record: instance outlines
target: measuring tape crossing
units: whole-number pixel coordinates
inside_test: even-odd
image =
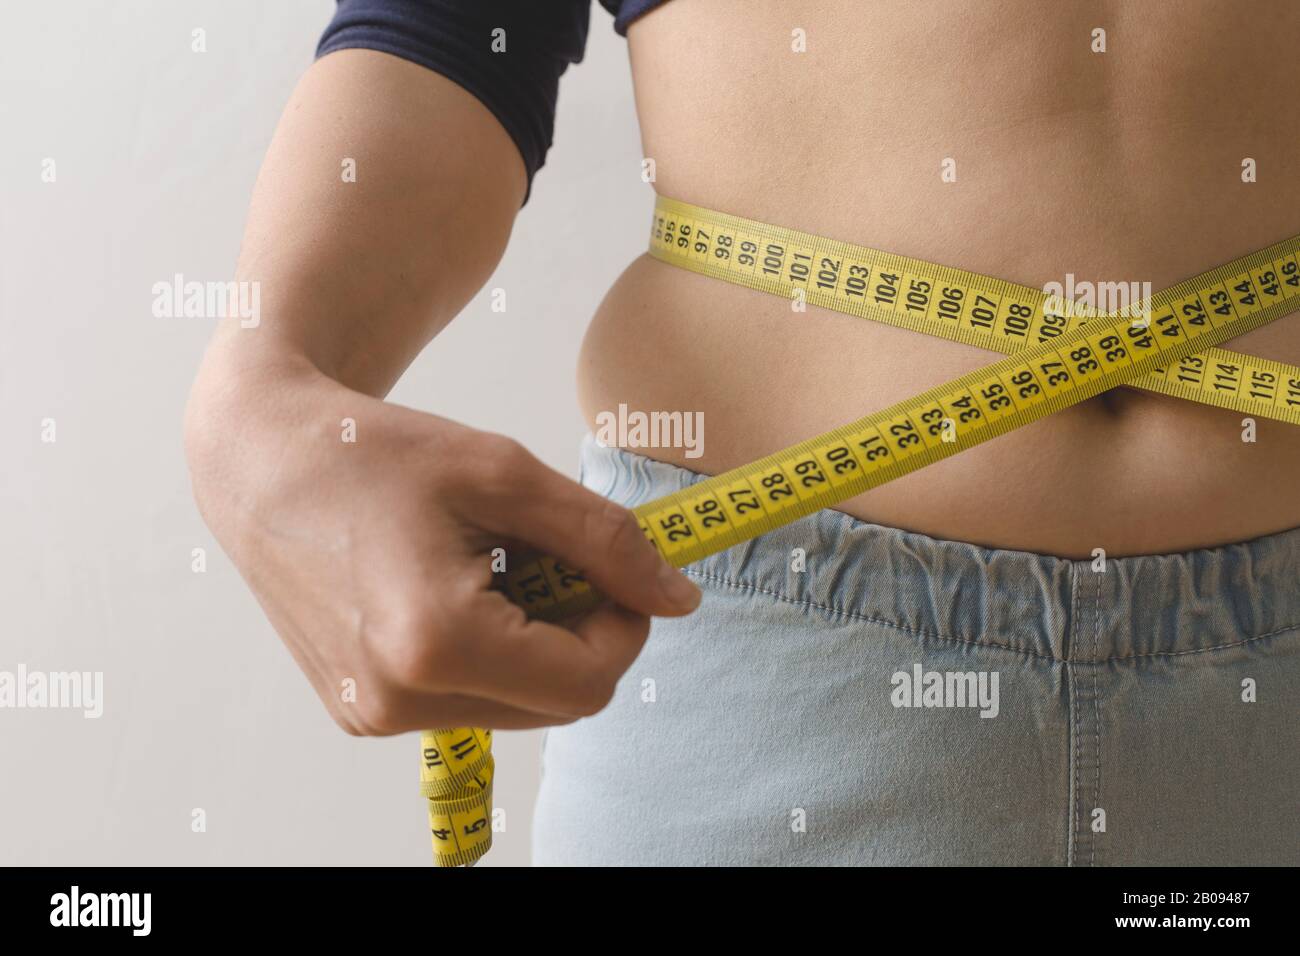
[[[1176,369],[1188,358],[1300,308],[1300,283],[1271,282],[1300,251],[1300,238],[1295,236],[1154,294],[1149,301],[1150,322],[1135,322],[1130,317],[1092,316],[1022,347],[1004,359],[829,432],[633,509],[645,534],[669,563],[682,567],[1120,385],[1143,382],[1157,369]],[[553,621],[590,608],[601,602],[581,572],[547,556],[529,556],[513,561],[502,582],[507,596],[534,617]],[[965,300],[973,290],[997,303],[1032,305],[1029,330],[1042,329],[1042,293],[993,279],[877,252],[898,276],[942,273],[949,288],[962,281]],[[1300,421],[1300,370],[1250,357],[1236,357],[1260,370],[1259,391],[1267,390],[1272,417]],[[1202,401],[1221,406],[1229,399],[1216,399],[1211,381],[1195,392]],[[811,255],[829,241],[807,236]],[[961,328],[951,336],[974,342],[973,333]],[[727,248],[722,231],[709,248]],[[763,226],[781,239],[791,232]],[[862,305],[863,315],[874,315],[874,306]],[[914,316],[917,326],[930,320]]]
[[[1007,357],[843,426],[632,509],[643,532],[667,562],[680,568],[1119,386],[1127,385],[1300,424],[1300,369],[1213,347],[1300,308],[1300,236],[1273,245],[1154,294],[1140,322],[1128,316],[1056,314],[1042,292],[1020,285],[659,199],[652,225],[651,254],[698,272],[784,296],[801,287],[811,303],[1007,353]],[[424,743],[441,757],[422,773],[422,791],[429,799],[436,864],[450,866],[474,862],[491,843],[491,732],[463,728],[423,733]],[[580,571],[546,555],[514,555],[497,585],[532,618],[557,621],[593,608],[603,600]],[[444,756],[454,742],[466,756],[454,767]],[[897,309],[906,289],[924,295],[910,300],[916,309]],[[815,267],[829,258],[828,274],[809,285]],[[1233,366],[1225,381],[1216,381],[1218,363]]]
[[[660,197],[653,213],[649,252],[656,258],[688,270],[789,299],[799,292],[807,302],[843,313],[1007,354],[1066,334],[1105,313],[1054,297],[1044,291],[999,279],[747,219]],[[1209,348],[1125,384],[1145,390],[1300,425],[1300,367],[1219,349]],[[1260,305],[1285,300],[1300,292],[1300,265],[1293,240],[1270,247],[1277,253],[1254,265],[1233,287],[1212,295],[1205,307],[1227,317],[1230,295],[1258,299]],[[1157,318],[1153,297],[1144,312],[1153,323]]]

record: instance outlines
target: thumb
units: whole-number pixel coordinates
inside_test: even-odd
[[[646,615],[677,616],[692,612],[701,601],[700,591],[688,578],[661,558],[656,548],[647,540],[633,512],[572,481],[529,455],[528,461],[519,465],[516,484],[503,494],[482,488],[479,493],[492,497],[473,513],[474,522],[485,531],[506,535],[582,571],[593,586],[620,605]]]

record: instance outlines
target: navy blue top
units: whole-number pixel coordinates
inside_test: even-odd
[[[589,27],[590,0],[338,0],[338,8],[317,47],[317,57],[340,49],[363,48],[395,55],[443,74],[479,99],[498,119],[520,149],[527,171],[529,196],[534,174],[543,164],[553,136],[559,78],[569,64],[582,61]],[[598,0],[614,16],[615,31],[624,36],[631,21],[668,0]],[[505,30],[505,53],[492,50],[495,29]]]

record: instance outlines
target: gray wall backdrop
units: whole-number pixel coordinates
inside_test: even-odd
[[[253,180],[278,115],[333,8],[332,0],[44,0],[6,8],[0,90],[0,670],[103,671],[105,712],[97,721],[68,710],[0,709],[0,864],[318,864],[427,865],[430,855],[423,803],[417,792],[418,738],[353,739],[336,729],[194,510],[181,448],[181,411],[212,322],[152,317],[152,285],[178,274],[205,281],[230,278]],[[640,178],[640,152],[625,45],[596,6],[587,58],[563,79],[555,145],[490,287],[507,289],[508,313],[493,313],[482,293],[408,371],[392,399],[518,438],[549,464],[573,476],[583,427],[574,396],[575,357],[585,325],[606,288],[640,249],[653,195]],[[526,864],[541,733],[498,733],[497,805],[507,810],[507,828],[484,864]],[[602,238],[576,257],[558,252],[557,231]],[[207,573],[190,570],[195,547],[207,549]],[[206,811],[206,833],[191,832],[193,809]],[[195,28],[206,30],[206,53],[190,50]],[[55,442],[41,441],[45,419],[55,420]],[[41,181],[46,159],[55,160],[55,182]]]

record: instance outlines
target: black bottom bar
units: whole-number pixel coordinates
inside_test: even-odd
[[[568,870],[561,873],[482,867],[467,869],[0,869],[0,921],[6,942],[33,937],[74,936],[78,943],[147,939],[209,943],[278,940],[334,943],[354,938],[381,945],[492,946],[521,929],[552,935],[552,941],[608,940],[609,919],[623,924],[633,940],[643,933],[691,935],[716,927],[732,945],[748,936],[771,945],[773,932],[793,933],[817,947],[849,931],[864,943],[903,928],[925,944],[950,936],[987,942],[1133,936],[1185,941],[1194,934],[1229,945],[1246,933],[1284,930],[1291,921],[1293,869],[1139,869],[1127,870],[933,869],[853,870]]]

